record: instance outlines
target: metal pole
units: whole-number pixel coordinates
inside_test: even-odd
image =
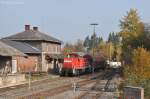
[[[110,62],[111,60],[111,44],[109,44],[109,48],[110,54]]]
[[[89,25],[93,26],[93,34],[95,34],[95,27],[99,24],[95,23],[93,23]],[[94,44],[95,42],[95,38],[93,38],[93,46],[92,44],[93,48],[93,52],[92,50],[93,54],[93,58],[94,56],[94,52],[95,44]]]
[[[95,34],[95,27],[99,24],[95,23],[93,23],[89,25],[93,26],[93,34]],[[94,58],[94,54],[95,44],[95,38],[93,38],[93,42],[92,47],[93,45],[92,52]],[[94,66],[92,69],[92,73],[94,76]]]

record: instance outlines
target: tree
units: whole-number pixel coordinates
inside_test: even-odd
[[[137,10],[132,9],[131,8],[129,12],[127,12],[127,16],[123,16],[125,17],[120,21],[121,32],[120,33],[123,39],[126,39],[138,37],[142,32],[143,34],[144,28],[144,26],[142,21],[141,21],[139,16],[138,15]]]
[[[150,45],[148,42],[150,41],[150,28],[145,24],[141,21],[136,10],[131,9],[128,13],[127,11],[127,16],[124,17],[120,22],[120,26],[121,32],[120,30],[120,35],[122,38],[122,44],[123,60],[125,61],[124,72],[125,84],[128,85],[139,86],[144,88],[145,95],[149,96],[149,98],[148,99],[150,98],[150,77],[150,51],[149,47]]]
[[[65,56],[70,53],[74,50],[73,44],[67,42],[64,46],[63,51],[63,53]]]
[[[74,51],[77,52],[84,52],[85,50],[83,43],[83,41],[79,39],[78,39],[76,43],[74,45]]]
[[[124,75],[125,81],[125,85],[130,85],[143,87],[144,89],[145,94],[148,98],[149,96],[149,98],[146,99],[149,99],[150,98],[150,85],[149,87],[150,83],[150,71],[149,73],[150,69],[150,52],[149,52],[145,49],[141,47],[138,48],[133,51],[133,55],[132,59],[133,63],[124,69]]]
[[[120,40],[119,39],[119,35],[114,33],[114,32],[110,33],[109,32],[108,42],[111,42],[115,45],[119,44]]]
[[[116,61],[120,61],[121,50],[119,49],[121,48],[120,45],[120,38],[118,34],[118,33],[111,32],[113,33],[109,33],[108,40],[107,42],[110,43],[112,43],[113,49],[114,49],[111,56],[112,56],[111,59]]]
[[[150,42],[149,44],[150,38],[150,25],[148,24],[144,24],[144,28],[145,26],[143,35],[138,38],[139,43],[138,41],[139,45],[140,44],[149,51],[150,51]]]
[[[138,47],[140,48],[135,49],[133,53],[133,60],[132,58],[133,62],[133,67],[134,65],[133,70],[134,68],[133,72],[137,74],[135,75],[137,75],[141,78],[150,78],[150,71],[149,73],[150,69],[150,51],[149,53],[146,49],[142,48]]]
[[[83,45],[83,41],[79,39],[74,43],[72,44],[73,43],[69,43],[67,42],[64,46],[64,52],[63,50],[64,54],[68,54],[72,52],[84,52],[85,50],[84,46]]]
[[[99,44],[99,48],[101,52],[102,51],[104,54],[104,56],[111,60],[112,58],[112,57],[114,50],[113,44],[110,42],[103,42]]]
[[[96,45],[98,45],[103,42],[103,38],[102,37],[98,37],[98,44]]]
[[[131,58],[133,49],[135,49],[139,46],[140,46],[142,45],[137,42],[140,42],[138,38],[143,34],[144,30],[144,25],[142,21],[141,21],[139,16],[138,15],[137,10],[132,9],[131,8],[129,12],[127,12],[127,16],[123,16],[125,17],[120,21],[120,29],[121,29],[120,33],[119,33],[122,38],[122,51],[123,49],[122,53],[123,52],[122,56],[123,54],[123,59],[125,62],[125,64],[130,64],[132,63],[132,59]]]
[[[84,47],[86,47],[88,51],[92,50],[93,49],[97,49],[97,48],[99,45],[103,40],[103,38],[102,37],[98,37],[94,32],[90,37],[88,36],[85,38],[84,43]]]
[[[84,47],[89,47],[89,43],[90,41],[89,36],[87,36],[84,41],[84,45],[83,43]]]

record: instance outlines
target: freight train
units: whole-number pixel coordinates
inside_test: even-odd
[[[104,70],[105,64],[105,59],[98,56],[93,57],[89,54],[85,54],[81,52],[75,52],[68,54],[67,57],[64,58],[63,66],[60,72],[60,75],[70,75],[68,74],[77,75],[83,73],[91,72],[98,69],[103,68]]]

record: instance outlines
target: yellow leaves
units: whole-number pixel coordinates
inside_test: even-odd
[[[144,33],[144,25],[139,16],[138,15],[137,10],[132,9],[130,9],[129,13],[128,11],[126,16],[124,16],[124,17],[120,22],[120,29],[121,27],[120,36],[121,36],[123,40],[122,39],[123,46],[127,47],[127,45],[132,45],[130,44],[134,43],[134,39],[136,39]]]
[[[141,78],[141,77],[144,78],[142,77],[146,78],[150,78],[150,54],[146,49],[142,48],[136,48],[138,49],[134,50],[133,55],[133,66],[130,66],[130,67],[132,71],[129,71],[135,73],[137,76]]]
[[[108,43],[101,43],[100,46],[101,51],[104,52],[106,57],[111,58],[114,50],[113,44],[110,42]]]

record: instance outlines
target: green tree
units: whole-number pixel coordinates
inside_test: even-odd
[[[118,34],[113,32],[111,33],[109,33],[108,41],[106,42],[112,43],[113,49],[114,49],[112,53],[113,53],[111,59],[117,61],[115,60],[120,61],[120,59],[121,55],[120,57],[121,53],[120,50],[121,52],[120,47],[121,49],[120,42],[120,38]]]
[[[122,53],[123,52],[122,56],[123,54],[123,59],[125,62],[125,64],[130,64],[132,63],[132,59],[131,58],[133,49],[138,48],[136,47],[141,46],[141,44],[139,45],[138,41],[139,42],[140,42],[138,38],[143,34],[144,30],[144,25],[142,21],[141,21],[139,16],[138,15],[137,10],[132,9],[131,8],[129,12],[127,12],[127,16],[124,16],[122,20],[120,22],[120,29],[121,29],[120,33],[119,33],[122,38],[122,51],[123,49]]]
[[[108,42],[112,42],[115,46],[116,45],[120,43],[120,39],[118,38],[120,38],[118,34],[116,32],[116,35],[113,31],[112,33],[109,33]]]
[[[84,45],[83,43],[84,47],[89,47],[89,43],[90,41],[89,36],[87,36],[84,41]]]
[[[127,12],[127,16],[123,16],[125,17],[120,21],[120,25],[121,31],[120,33],[123,39],[127,40],[130,39],[137,37],[142,33],[143,33],[144,28],[144,24],[143,23],[138,15],[137,10],[132,9],[131,8],[129,12]]]
[[[84,43],[84,47],[86,47],[88,51],[92,50],[93,48],[96,49],[97,49],[97,48],[102,41],[103,43],[103,38],[102,37],[98,37],[94,32],[90,37],[88,36],[85,38]]]
[[[108,40],[108,42],[111,42],[115,45],[119,44],[120,40],[119,41],[119,36],[116,32],[116,35],[113,31],[112,33],[109,33]]]
[[[140,86],[144,88],[145,92],[145,95],[149,97],[148,99],[150,98],[149,93],[150,95],[150,71],[150,54],[149,49],[150,44],[148,43],[150,40],[150,29],[147,25],[143,23],[138,15],[137,10],[131,9],[128,13],[127,11],[127,16],[123,16],[125,17],[120,21],[120,26],[121,32],[120,30],[120,35],[122,38],[122,45],[123,59],[125,62],[124,72],[125,82],[126,85]]]

